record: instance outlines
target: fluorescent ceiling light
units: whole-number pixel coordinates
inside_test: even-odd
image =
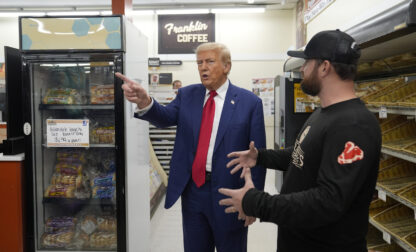
[[[167,14],[205,14],[209,13],[209,10],[207,9],[172,9],[170,10],[156,10],[156,14],[160,15]]]
[[[254,2],[254,0],[247,0],[248,5],[249,4],[253,4]]]
[[[47,13],[43,12],[0,12],[0,17],[10,17],[27,16],[43,16]]]
[[[224,9],[211,9],[211,12],[214,13],[263,13],[265,12],[265,8],[226,8]]]
[[[100,14],[103,15],[112,15],[113,14],[112,11],[101,11]]]
[[[81,16],[86,15],[84,16],[91,15],[98,15],[101,13],[98,11],[68,11],[66,12],[47,12],[47,15],[52,16]]]
[[[153,15],[154,13],[154,11],[152,10],[135,10],[137,11],[133,11],[129,12],[132,13],[130,14],[134,16],[147,15]]]

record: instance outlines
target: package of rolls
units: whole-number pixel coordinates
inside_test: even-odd
[[[91,104],[113,104],[114,102],[114,87],[113,83],[108,85],[91,85],[90,90],[90,100]]]
[[[86,164],[85,154],[79,150],[67,149],[63,149],[56,152],[56,163],[54,167],[49,186],[45,189],[44,198],[90,198],[90,188],[88,184],[89,179],[87,173],[84,168]]]
[[[41,246],[44,248],[65,248],[71,243],[73,238],[75,234],[75,226],[77,222],[77,219],[73,217],[64,216],[62,217],[52,217],[48,218],[45,224],[45,231],[41,238]]]
[[[81,96],[76,89],[68,88],[51,88],[47,90],[45,95],[43,99],[43,104],[64,104],[68,105],[73,104],[81,104],[82,100]]]
[[[78,218],[65,216],[48,218],[45,224],[45,230],[41,238],[41,247],[50,249],[57,248],[73,250],[79,250],[83,249],[92,250],[113,250],[117,249],[117,222],[115,217],[110,215],[103,215],[87,213],[82,213]]]
[[[102,216],[91,214],[89,214],[82,217],[78,225],[77,226],[75,236],[74,234],[73,247],[79,249],[117,249],[117,222],[115,217],[111,216]]]

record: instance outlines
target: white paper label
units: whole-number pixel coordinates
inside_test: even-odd
[[[47,147],[89,147],[89,119],[47,119]]]
[[[385,203],[386,201],[386,193],[384,191],[380,190],[378,190],[378,198],[384,201]]]
[[[383,106],[381,108],[380,106],[379,117],[380,118],[387,118],[387,108]]]
[[[389,233],[383,232],[383,240],[387,242],[389,244],[391,244],[391,235]]]

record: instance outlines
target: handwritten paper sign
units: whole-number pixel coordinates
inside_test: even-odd
[[[47,129],[47,147],[89,147],[89,119],[81,119],[77,120],[71,119],[47,119],[46,123]]]

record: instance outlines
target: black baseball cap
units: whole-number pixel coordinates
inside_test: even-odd
[[[337,29],[338,30],[332,30],[322,31],[314,35],[311,39],[306,46],[304,51],[288,51],[287,54],[292,57],[302,58],[307,59],[317,59],[328,60],[332,62],[348,64],[357,64],[361,54],[360,49],[353,38],[348,34]]]

